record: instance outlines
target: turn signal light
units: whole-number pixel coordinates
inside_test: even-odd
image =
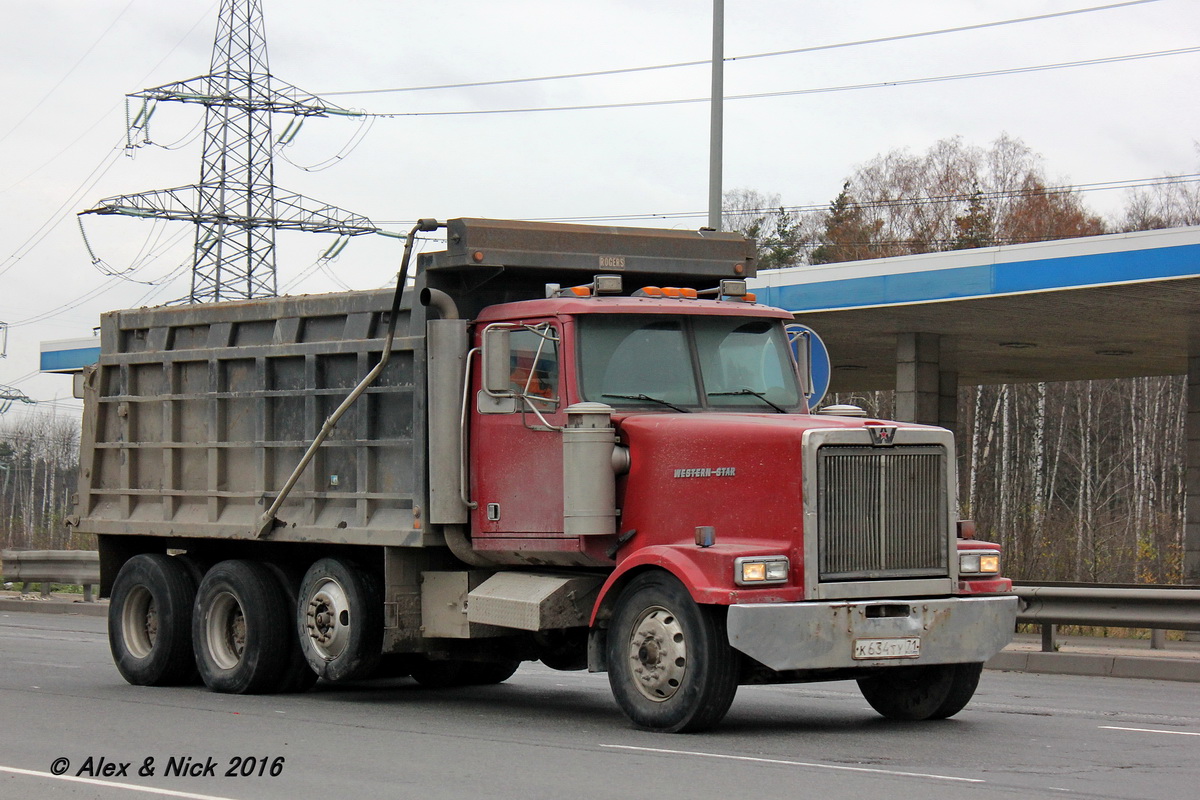
[[[961,575],[998,574],[1000,570],[1000,553],[989,551],[980,551],[978,552],[968,552],[960,553],[960,560],[959,571]]]
[[[785,556],[769,556],[767,557],[743,557],[735,559],[735,583],[739,585],[750,585],[780,583],[787,582],[789,571],[789,559]]]

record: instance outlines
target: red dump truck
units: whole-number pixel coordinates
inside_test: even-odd
[[[856,679],[870,705],[888,718],[948,718],[970,701],[983,664],[1011,639],[1017,607],[995,546],[966,536],[957,519],[954,441],[945,429],[856,417],[809,414],[807,347],[788,338],[789,313],[757,304],[745,287],[755,268],[753,244],[736,234],[456,219],[443,223],[423,219],[409,234],[396,289],[119,311],[102,316],[100,363],[87,374],[76,529],[98,538],[112,654],[122,676],[135,685],[170,685],[202,680],[214,692],[303,692],[315,683],[407,674],[426,687],[498,683],[530,659],[557,669],[607,671],[617,703],[637,726],[662,731],[705,730],[723,719],[740,684]],[[406,288],[414,236],[445,227],[447,249],[421,255]]]

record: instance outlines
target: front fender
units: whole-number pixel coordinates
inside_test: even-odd
[[[739,546],[723,545],[701,548],[691,545],[657,545],[644,548],[622,560],[615,571],[608,576],[599,593],[590,621],[592,627],[609,616],[616,597],[631,577],[648,569],[660,569],[669,572],[681,582],[697,604],[727,605],[752,599],[758,602],[784,602],[797,599],[790,592],[773,589],[747,589],[733,584],[734,559],[743,556],[763,555],[778,551],[768,547],[747,548],[744,543]]]

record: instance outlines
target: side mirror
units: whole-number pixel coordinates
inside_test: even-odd
[[[493,396],[514,396],[510,386],[511,364],[510,329],[492,326],[485,329],[483,333],[482,356],[483,388],[486,393]]]
[[[789,341],[796,359],[796,367],[802,390],[806,398],[812,398],[814,391],[812,372],[812,342],[809,332],[790,325],[787,330]]]

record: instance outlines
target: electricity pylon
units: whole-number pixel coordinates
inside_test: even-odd
[[[30,398],[21,391],[13,387],[0,385],[0,414],[5,413],[14,402],[21,402],[27,404],[32,404],[36,402]]]
[[[275,296],[276,292],[275,229],[336,233],[345,236],[382,232],[367,218],[275,187],[273,167],[272,114],[287,114],[297,117],[359,114],[334,106],[270,75],[261,7],[261,0],[222,0],[209,74],[128,95],[144,102],[131,127],[145,127],[155,103],[165,101],[202,104],[206,109],[201,174],[199,184],[107,198],[82,214],[116,214],[193,222],[196,227],[191,289],[188,301],[193,303]]]

